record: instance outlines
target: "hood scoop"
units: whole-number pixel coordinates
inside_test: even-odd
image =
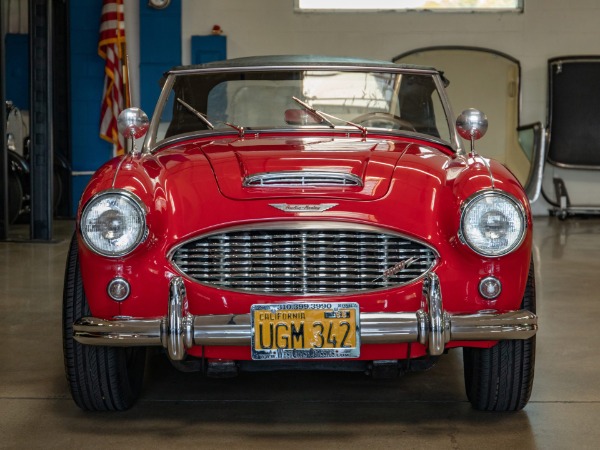
[[[201,150],[210,163],[221,193],[227,198],[243,200],[258,199],[286,199],[315,198],[358,200],[370,200],[382,198],[387,192],[393,180],[398,161],[413,143],[378,139],[361,139],[341,137],[306,137],[280,136],[215,140],[201,145]]]
[[[360,177],[351,173],[320,171],[282,171],[278,172],[269,172],[253,174],[244,178],[243,187],[255,187],[266,188],[270,187],[279,188],[283,187],[288,188],[333,187],[363,187],[363,183]]]

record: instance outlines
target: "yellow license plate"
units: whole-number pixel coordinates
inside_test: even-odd
[[[328,303],[307,302],[303,303],[271,304],[252,305],[251,310],[252,340],[252,358],[260,360],[269,359],[309,359],[332,358],[355,358],[360,356],[360,343],[359,308],[357,303]]]

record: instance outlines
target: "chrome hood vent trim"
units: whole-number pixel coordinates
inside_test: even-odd
[[[356,175],[350,173],[318,171],[282,171],[280,172],[271,172],[259,173],[247,176],[242,183],[244,187],[310,187],[328,187],[332,186],[351,187],[363,187],[362,180]]]
[[[192,281],[219,289],[273,296],[286,296],[345,295],[395,288],[417,281],[430,272],[438,260],[438,253],[425,243],[392,231],[371,226],[338,222],[300,221],[296,222],[278,222],[228,228],[194,238],[174,248],[168,257],[180,273]]]

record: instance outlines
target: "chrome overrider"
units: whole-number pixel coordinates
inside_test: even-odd
[[[435,273],[429,273],[424,280],[423,297],[427,308],[412,312],[384,313],[361,313],[359,320],[361,343],[370,344],[399,343],[420,343],[427,346],[430,355],[441,355],[449,341],[470,341],[520,339],[528,339],[537,332],[537,316],[530,311],[522,310],[500,313],[493,311],[482,311],[471,314],[451,314],[444,311],[439,279]],[[170,298],[167,316],[153,319],[120,318],[112,320],[89,317],[80,318],[74,325],[74,339],[81,344],[107,346],[163,346],[172,360],[185,359],[186,349],[193,346],[228,345],[250,346],[252,332],[249,314],[196,316],[190,315],[186,310],[187,301],[184,283],[182,277],[174,277],[170,284]]]

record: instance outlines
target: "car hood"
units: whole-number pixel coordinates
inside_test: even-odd
[[[404,154],[420,152],[420,148],[413,142],[376,139],[330,138],[257,138],[214,141],[199,147],[210,163],[221,193],[230,199],[243,200],[266,198],[333,197],[358,200],[373,200],[383,197],[388,192],[395,172]]]

